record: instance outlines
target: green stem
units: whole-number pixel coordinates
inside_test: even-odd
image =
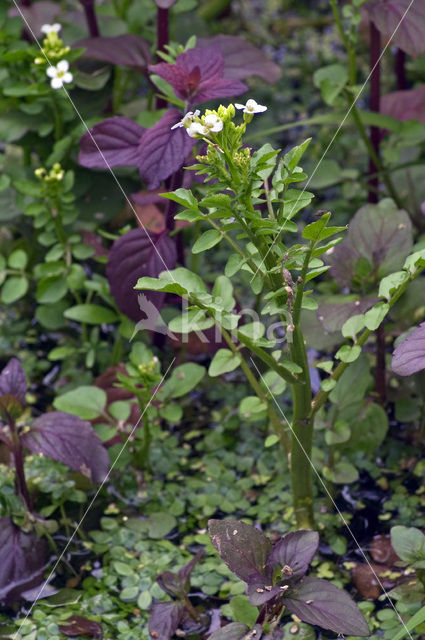
[[[350,42],[348,37],[344,30],[341,19],[337,3],[337,0],[331,0],[331,6],[336,25],[340,34],[342,40],[347,52],[349,65],[349,81],[351,85],[355,85],[356,81],[356,57],[354,48]]]
[[[59,107],[57,103],[56,97],[53,93],[52,97],[51,104],[53,114],[54,126],[55,142],[59,141],[62,137],[63,133],[63,124],[62,115]]]
[[[311,397],[311,387],[308,362],[304,340],[301,329],[298,324],[294,326],[293,339],[290,348],[292,361],[303,368],[304,384],[292,385],[293,401],[292,436],[291,443],[291,480],[293,504],[298,528],[312,529],[314,525],[313,504],[313,487],[311,458],[313,434],[313,420],[310,415]]]

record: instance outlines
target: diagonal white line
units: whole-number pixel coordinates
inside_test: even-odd
[[[291,432],[296,439],[305,456],[327,495],[331,501],[340,518],[347,529],[356,545],[370,569],[388,601],[395,612],[399,620],[405,629],[410,639],[413,640],[413,639],[407,627],[401,617],[383,585],[357,540],[350,527],[334,500],[321,476],[314,465],[296,434],[293,430],[291,425],[277,400],[257,366],[252,357],[249,357],[251,361],[268,392],[288,426]]]
[[[117,177],[115,173],[103,154],[94,137],[71,97],[65,86],[63,84],[62,89],[88,134],[113,178],[119,189],[122,193],[127,203],[134,214],[140,225],[145,232],[159,258],[167,271],[171,274],[163,258],[149,234],[144,224],[138,215],[136,210]],[[38,46],[42,54],[49,66],[53,66],[28,22],[23,13],[18,5],[16,0],[12,0],[15,6],[31,35]],[[174,278],[171,275],[173,282]]]
[[[290,219],[291,214],[294,210],[321,164],[335,140],[338,134],[364,90],[376,68],[379,64],[383,56],[390,45],[394,37],[415,0],[411,0],[410,4],[405,11],[389,39],[382,50],[380,55],[374,66],[370,71],[365,81],[359,90],[355,98],[346,113],[337,130],[320,158],[312,173],[308,179],[286,219],[281,226],[273,241],[259,265],[250,282],[252,282],[261,268],[269,253],[277,241],[278,237],[285,227],[286,222]]]
[[[21,629],[30,615],[33,609],[37,603],[44,589],[52,577],[56,569],[66,552],[90,510],[103,487],[108,480],[110,475],[130,440],[135,432],[147,410],[150,406],[154,398],[162,385],[176,358],[174,357],[163,376],[161,380],[155,389],[150,399],[140,416],[117,455],[108,472],[104,479],[98,488],[95,494],[69,539],[66,545],[54,565],[45,581],[39,591],[34,601],[28,611],[24,619],[20,625],[12,640],[17,640]]]

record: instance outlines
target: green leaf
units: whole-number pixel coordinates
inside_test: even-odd
[[[335,422],[332,428],[327,429],[325,433],[325,440],[327,445],[329,446],[345,442],[350,439],[351,431],[349,426],[346,421],[339,420]]]
[[[131,566],[130,565],[120,561],[116,561],[112,563],[113,568],[119,575],[124,576],[129,576],[133,574],[134,572]]]
[[[316,71],[313,76],[313,80],[316,87],[320,88],[324,100],[327,104],[332,105],[334,104],[336,99],[348,82],[348,73],[346,67],[340,64],[333,64],[321,68]]]
[[[136,290],[145,289],[150,290],[170,292],[179,295],[191,294],[199,292],[207,293],[206,286],[198,275],[183,267],[178,268],[170,271],[165,271],[161,273],[159,278],[144,277],[139,279],[135,287]]]
[[[94,386],[80,386],[55,398],[53,405],[57,410],[72,414],[77,416],[84,420],[91,420],[97,418],[102,414],[106,407],[107,397],[104,390]]]
[[[72,307],[65,311],[64,316],[68,319],[73,320],[77,322],[91,324],[108,324],[117,321],[117,316],[115,312],[108,308],[94,304],[80,304]]]
[[[126,587],[122,589],[119,596],[122,601],[126,602],[135,601],[139,593],[139,589],[138,586],[129,586],[131,587]]]
[[[401,560],[410,565],[412,565],[419,561],[422,562],[425,560],[425,535],[418,529],[414,527],[396,526],[391,528],[391,543],[394,550]]]
[[[241,268],[245,261],[245,257],[237,253],[233,253],[235,254],[231,254],[226,264],[225,271],[225,275],[230,278],[238,272]]]
[[[181,420],[183,413],[182,407],[178,404],[174,403],[171,403],[161,408],[159,412],[161,417],[168,422],[173,424],[177,423]]]
[[[250,604],[248,597],[244,595],[237,595],[232,597],[229,603],[229,606],[232,612],[233,620],[247,624],[250,628],[254,625],[257,619],[258,615],[258,608]]]
[[[191,190],[180,188],[172,192],[161,193],[161,196],[168,199],[176,202],[184,206],[189,209],[198,210],[198,203]]]
[[[345,345],[339,349],[335,355],[335,357],[343,362],[350,363],[354,362],[360,356],[361,352],[361,347],[358,345],[351,346]]]
[[[246,396],[240,403],[238,412],[241,418],[250,421],[254,421],[263,420],[266,415],[267,411],[267,405],[260,400],[257,396]]]
[[[10,304],[16,301],[25,295],[28,289],[29,284],[27,278],[24,276],[10,276],[6,281],[3,286],[1,294],[1,300],[6,304]]]
[[[190,391],[199,384],[206,372],[205,368],[195,363],[185,363],[175,368],[170,377],[162,386],[158,394],[161,399],[164,397],[177,398],[187,394]]]
[[[220,242],[222,236],[221,232],[215,229],[210,229],[202,234],[195,242],[192,248],[192,253],[197,254],[207,250],[213,247]]]
[[[53,276],[49,276],[41,279],[37,285],[36,298],[39,303],[44,304],[56,303],[66,295],[68,289],[66,277],[61,275],[57,275]]]
[[[407,270],[411,275],[419,268],[425,267],[425,249],[421,250],[417,251],[407,257],[403,266],[403,269]]]
[[[264,444],[265,448],[269,448],[273,446],[279,442],[279,437],[275,434],[270,434],[266,439]]]
[[[364,314],[356,314],[350,318],[343,324],[342,329],[342,335],[347,338],[352,338],[354,341],[356,336],[365,326]]]
[[[398,631],[395,636],[392,637],[392,640],[402,640],[409,632],[413,630],[425,621],[425,605],[420,610],[415,613],[405,624],[405,626]]]
[[[174,515],[168,512],[160,512],[160,511],[152,514],[147,520],[149,537],[155,539],[162,539],[177,525],[177,521]]]
[[[26,267],[28,259],[27,255],[24,250],[17,249],[10,254],[8,261],[9,266],[13,269],[23,269]]]
[[[197,331],[201,332],[212,327],[215,323],[214,319],[207,315],[206,311],[198,309],[189,309],[187,312],[172,319],[168,324],[170,331],[174,333],[187,334],[193,331]]]
[[[379,302],[366,312],[364,315],[365,326],[372,331],[376,330],[380,325],[387,314],[389,310],[389,305],[383,302]]]
[[[379,287],[379,291],[378,295],[389,300],[391,297],[393,292],[397,290],[400,286],[409,280],[409,274],[406,270],[395,272],[383,278],[380,282]]]
[[[238,328],[238,336],[244,336],[253,342],[257,341],[263,337],[265,332],[265,328],[264,324],[258,321],[246,324]]]
[[[323,467],[323,474],[326,479],[337,484],[349,484],[356,481],[358,477],[358,472],[356,468],[350,463],[346,462],[337,462],[332,469],[328,467]]]
[[[64,313],[68,307],[68,303],[66,300],[62,300],[54,304],[40,305],[36,308],[35,316],[36,320],[45,328],[51,330],[56,330],[66,325],[66,320],[64,316]],[[71,347],[71,352],[75,352],[74,347]]]
[[[235,354],[229,349],[219,349],[212,359],[208,372],[211,377],[215,377],[235,370],[239,366],[241,362],[241,358],[240,354]]]
[[[308,138],[301,144],[293,148],[285,154],[283,158],[284,164],[291,173],[297,166],[303,155],[310,143],[312,138]]]
[[[224,275],[220,275],[215,281],[212,293],[215,299],[214,302],[218,302],[217,298],[221,301],[221,305],[226,311],[231,312],[235,305],[235,301],[233,295],[233,286],[229,278]]]
[[[316,221],[307,225],[303,230],[302,235],[303,238],[316,242],[320,238],[320,234],[325,227],[330,218],[331,214],[330,212],[324,214]]]

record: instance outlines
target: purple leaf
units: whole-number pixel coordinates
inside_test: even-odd
[[[109,256],[106,273],[110,286],[112,295],[120,311],[136,322],[143,319],[138,299],[138,292],[133,289],[141,276],[157,277],[163,270],[175,268],[177,257],[175,242],[164,233],[158,234],[140,229],[133,229],[119,238],[112,247]],[[146,294],[149,302],[159,310],[165,297],[163,293],[150,292]],[[154,321],[152,328],[156,325]]]
[[[155,125],[146,131],[141,138],[138,150],[137,163],[142,178],[146,183],[148,190],[156,189],[161,182],[183,167],[196,141],[188,136],[185,128],[179,128],[171,131],[172,126],[181,120],[181,113],[174,109],[169,109]]]
[[[95,125],[81,137],[81,147],[78,160],[81,165],[90,168],[100,168],[105,169],[118,166],[137,166],[139,159],[139,144],[143,134],[146,130],[138,124],[127,118],[119,116],[114,116]]]
[[[167,593],[172,596],[180,599],[185,593],[183,582],[178,575],[170,571],[166,571],[159,574],[156,578],[157,582],[163,591]]]
[[[325,302],[320,304],[317,311],[317,317],[324,329],[328,332],[341,331],[342,327],[348,319],[357,314],[363,314],[375,304],[379,301],[379,298],[366,297],[356,300],[347,301],[351,296],[342,295],[340,296],[332,296],[329,302]],[[348,282],[351,284],[351,277]]]
[[[101,625],[99,623],[77,615],[69,617],[66,621],[68,624],[59,626],[60,631],[67,636],[78,636],[83,635],[102,640],[103,637]]]
[[[175,633],[183,616],[184,610],[184,606],[179,602],[167,602],[154,605],[149,620],[149,632],[152,638],[156,640],[169,640]]]
[[[261,575],[254,576],[251,576],[248,583],[247,593],[250,603],[254,606],[261,606],[277,596],[284,594],[284,590],[279,586],[274,586],[266,579]]]
[[[239,521],[229,520],[209,520],[208,525],[211,541],[221,558],[234,574],[246,582],[253,576],[258,574],[263,575],[267,559],[272,547],[271,542],[263,533],[254,527]]]
[[[99,438],[89,422],[84,421],[77,417],[63,412],[50,412],[39,417],[32,424],[29,431],[22,435],[21,440],[24,446],[34,453],[41,454],[63,463],[69,467],[78,471],[94,482],[99,483],[104,480],[109,470],[109,457]]]
[[[25,403],[25,397],[27,389],[26,375],[18,359],[16,358],[11,358],[0,374],[0,396],[5,395],[10,395],[16,397],[22,405]]]
[[[214,47],[219,49],[224,59],[224,68],[223,73],[224,77],[242,80],[250,76],[258,76],[268,83],[273,84],[279,80],[282,74],[282,69],[272,61],[258,48],[244,39],[237,36],[223,35],[218,35],[210,38],[199,38],[197,41],[197,48]]]
[[[113,37],[106,37],[102,36],[80,40],[73,45],[74,48],[85,47],[85,51],[82,55],[82,57],[100,60],[116,65],[132,67],[144,72],[151,61],[150,46],[148,42],[142,38],[134,34],[125,34]]]
[[[37,539],[33,533],[25,533],[13,524],[9,518],[4,517],[0,519],[0,601],[12,602],[18,599],[22,592],[40,585],[43,580],[43,575],[47,562],[47,544],[45,539]]]
[[[301,578],[306,572],[317,549],[319,541],[318,533],[314,531],[304,530],[300,530],[286,534],[279,542],[274,545],[271,553],[268,558],[267,563],[266,570],[269,575],[273,575],[274,571],[277,567],[280,569],[282,578],[285,582],[290,582]]]
[[[395,45],[410,55],[417,56],[421,54],[425,49],[425,41],[423,35],[425,31],[425,4],[422,2],[411,2],[411,0],[374,0],[363,5],[363,10],[367,16],[375,25],[380,32],[387,38],[391,38],[391,46]]]
[[[396,348],[393,353],[392,364],[392,370],[397,374],[401,376],[409,376],[422,370],[425,369],[425,322],[423,322],[400,344]]]
[[[163,9],[167,9],[169,8],[177,2],[179,0],[154,0],[156,5],[160,8]]]
[[[376,283],[383,277],[401,268],[413,245],[412,234],[412,225],[409,217],[405,211],[396,209],[391,200],[383,200],[377,205],[366,205],[359,209],[349,224],[348,232],[343,242],[336,246],[328,261],[331,266],[331,272],[341,286],[351,286],[354,280],[353,274],[362,281]]]
[[[213,99],[239,95],[247,91],[247,86],[239,80],[224,77],[224,60],[220,50],[216,47],[190,49],[177,57],[175,65],[163,62],[149,67],[150,72],[158,75],[171,84],[177,96],[191,105],[204,102]]]
[[[369,636],[370,632],[367,624],[362,614],[355,603],[347,593],[325,580],[317,578],[305,577],[293,587],[283,602],[289,611],[299,617],[302,621],[328,629],[340,634],[351,636]]]
[[[193,569],[202,557],[205,551],[199,550],[195,556],[178,571],[178,575],[185,585],[187,591],[189,590],[190,582],[190,577]]]
[[[425,124],[425,85],[415,89],[393,92],[382,96],[380,111],[384,114],[402,121],[411,120],[411,119],[420,121],[423,124]]]
[[[246,624],[239,622],[232,622],[214,632],[213,634],[209,636],[208,640],[242,640],[247,634],[250,630]]]

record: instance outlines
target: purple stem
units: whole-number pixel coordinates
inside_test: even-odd
[[[24,470],[23,451],[14,421],[10,419],[9,424],[11,435],[11,439],[13,444],[12,449],[15,466],[15,480],[16,490],[23,498],[29,511],[32,511],[32,502],[28,490],[26,482]]]
[[[406,65],[406,55],[404,51],[399,48],[398,47],[395,54],[394,65],[394,69],[396,77],[398,90],[403,90],[407,89]]]
[[[157,51],[165,51],[165,45],[169,45],[169,10],[167,9],[158,8],[157,13]],[[162,109],[167,106],[167,101],[161,98],[156,98],[156,109]],[[161,62],[161,58],[158,57],[156,61]]]
[[[379,58],[381,51],[381,44],[380,33],[372,21],[370,24],[370,63],[371,75],[370,98],[370,111],[380,112],[380,67]],[[371,158],[369,161],[369,175],[374,176],[369,178],[368,202],[373,203],[378,203],[378,198],[379,180],[378,169]],[[370,142],[379,158],[380,153],[380,128],[372,126],[370,129]]]
[[[380,33],[372,21],[370,24],[370,62],[371,76],[370,99],[370,110],[379,113],[380,109],[380,98],[381,94],[380,79],[380,66],[379,59],[381,52],[381,40]],[[376,355],[375,386],[382,405],[386,403],[386,373],[385,350],[385,335],[383,325],[375,331],[376,341]],[[379,200],[379,179],[378,168],[370,157],[369,162],[369,177],[368,203],[377,203]],[[380,155],[380,141],[381,133],[379,127],[370,127],[370,141],[378,159]]]
[[[100,32],[97,19],[94,0],[80,0],[84,10],[89,31],[90,37],[100,37]]]

